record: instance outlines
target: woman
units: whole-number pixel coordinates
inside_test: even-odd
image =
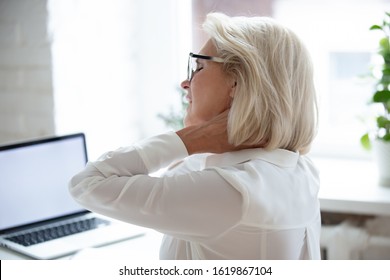
[[[104,155],[96,162],[89,163],[85,169],[71,180],[70,191],[76,200],[90,210],[130,223],[155,229],[165,234],[160,250],[160,259],[319,259],[320,210],[317,195],[319,187],[318,174],[311,161],[304,156],[313,140],[316,129],[316,104],[311,65],[306,49],[292,32],[268,18],[228,17],[222,14],[209,14],[203,28],[211,37],[198,54],[190,54],[187,79],[181,85],[187,92],[188,105],[184,129],[154,137]],[[150,173],[169,166],[163,177],[150,177]]]

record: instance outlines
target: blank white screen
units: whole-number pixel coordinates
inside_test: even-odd
[[[29,223],[36,222],[65,215],[74,213],[83,209],[70,197],[67,186],[70,178],[83,168],[86,160],[82,137],[76,138],[65,138],[60,141],[43,143],[25,147],[2,151],[0,153],[0,230],[11,227],[15,227]]]

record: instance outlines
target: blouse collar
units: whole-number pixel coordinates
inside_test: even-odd
[[[287,150],[283,149],[267,150],[260,148],[254,149],[246,149],[238,151],[220,154],[211,154],[205,158],[205,167],[217,166],[221,166],[232,165],[256,159],[265,161],[278,166],[287,168],[291,167],[295,167],[300,156],[298,152],[294,152]]]

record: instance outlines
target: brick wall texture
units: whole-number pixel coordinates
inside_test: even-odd
[[[50,135],[54,133],[54,111],[51,55],[50,42],[47,33],[47,0],[0,0],[0,144],[18,140]]]

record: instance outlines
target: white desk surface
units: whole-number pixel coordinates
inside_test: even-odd
[[[159,250],[162,236],[163,235],[153,230],[145,229],[145,235],[105,246],[97,248],[90,248],[84,249],[75,254],[59,258],[61,260],[138,260],[148,260],[150,261],[159,260]],[[0,260],[29,260],[30,258],[6,248],[0,247]]]
[[[378,185],[378,175],[375,162],[366,160],[341,160],[318,158],[313,160],[320,171],[321,188],[319,195],[322,211],[327,211],[331,212],[372,215],[390,216],[390,187],[387,187]]]
[[[313,158],[314,162],[320,170],[321,174],[321,189],[319,194],[321,206],[321,210],[330,212],[375,215],[390,216],[390,187],[385,187],[377,185],[377,175],[375,163],[371,161],[357,160],[341,160],[318,158]],[[86,249],[74,255],[63,258],[64,259],[117,259],[158,260],[159,248],[162,236],[161,234],[153,230],[145,229],[145,234],[144,236],[103,247],[95,249]],[[8,249],[4,248],[0,248],[0,259],[26,259],[25,256],[15,253]]]

